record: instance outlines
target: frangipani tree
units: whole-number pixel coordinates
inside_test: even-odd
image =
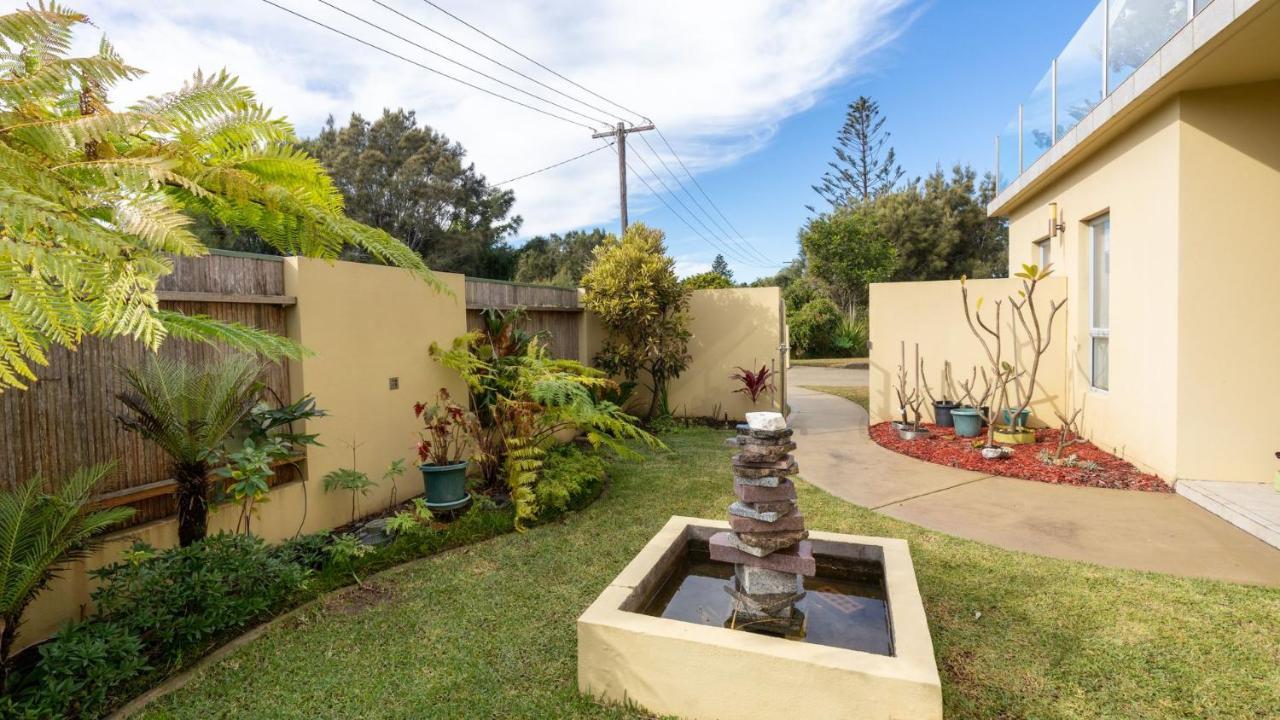
[[[169,336],[220,342],[270,357],[297,356],[302,350],[287,340],[241,325],[159,309],[156,290],[159,279],[172,270],[171,256],[199,256],[207,250],[189,229],[193,216],[257,235],[282,253],[336,259],[344,247],[353,246],[380,262],[408,268],[434,283],[420,257],[385,233],[345,218],[339,194],[317,161],[295,149],[293,128],[258,102],[253,92],[224,71],[209,75],[197,72],[184,87],[116,112],[106,102],[110,88],[143,73],[125,62],[104,38],[92,57],[70,57],[73,30],[89,21],[85,16],[48,1],[0,17],[0,390],[26,387],[55,344],[74,350],[86,336],[133,337],[154,350]]]

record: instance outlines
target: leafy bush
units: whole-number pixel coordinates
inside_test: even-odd
[[[712,271],[708,271],[689,276],[681,280],[681,284],[686,288],[690,290],[713,289],[724,289],[736,287],[730,279],[719,273]]]
[[[806,304],[797,312],[789,318],[790,337],[792,346],[800,357],[821,357],[828,356],[834,348],[833,340],[840,329],[843,319],[842,313],[830,299],[820,296]]]
[[[572,445],[562,445],[549,451],[543,465],[542,472],[534,487],[539,519],[546,519],[582,505],[602,486],[605,478],[605,464],[598,455],[586,453]]]
[[[833,350],[842,357],[864,357],[868,356],[869,326],[866,316],[862,315],[855,320],[843,319],[835,334],[832,342]]]
[[[134,632],[143,640],[149,656],[156,665],[180,662],[185,654],[202,651],[207,644],[272,614],[293,600],[304,587],[308,572],[269,548],[261,539],[244,535],[217,534],[188,547],[169,550],[144,559],[117,563],[91,573],[104,584],[92,594],[100,617]],[[148,554],[151,549],[139,543],[134,549]]]
[[[0,718],[101,717],[136,679],[149,669],[142,642],[135,632],[118,623],[90,621],[69,625],[40,647],[38,664],[17,683],[12,693],[0,700]]]
[[[333,541],[333,535],[328,531],[322,531],[299,536],[286,541],[272,548],[272,552],[277,558],[309,570],[319,570],[324,567],[330,556],[328,548]]]

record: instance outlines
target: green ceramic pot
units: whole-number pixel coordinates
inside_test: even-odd
[[[434,465],[424,464],[419,466],[423,476],[427,507],[433,510],[450,510],[462,507],[471,499],[465,488],[468,463],[464,462],[446,465]]]
[[[949,410],[956,436],[967,438],[978,437],[982,431],[983,421],[981,415],[977,409],[969,407],[960,407]]]

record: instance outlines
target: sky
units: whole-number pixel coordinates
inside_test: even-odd
[[[95,25],[77,36],[77,50],[90,53],[104,32],[128,62],[149,73],[112,93],[119,104],[178,88],[198,68],[208,72],[226,68],[256,90],[263,102],[291,120],[301,136],[314,135],[329,114],[343,122],[353,111],[375,118],[384,107],[414,109],[418,118],[466,147],[469,159],[492,182],[502,182],[602,146],[589,136],[608,122],[652,120],[663,132],[629,136],[629,219],[662,228],[681,275],[707,270],[717,252],[724,253],[740,281],[771,274],[796,255],[796,232],[822,202],[811,188],[823,174],[848,103],[862,94],[878,100],[900,162],[910,178],[963,162],[984,173],[994,165],[994,137],[1097,3],[1093,0],[822,0],[764,2],[760,0],[601,0],[592,4],[566,0],[432,0],[437,5],[576,83],[572,86],[472,30],[424,0],[270,0],[183,1],[159,0],[80,0],[69,5],[88,14]],[[609,148],[510,184],[524,225],[514,244],[538,234],[593,227],[618,228],[617,158]],[[560,116],[549,117],[431,73],[422,64]],[[315,25],[281,8],[321,21],[413,61],[396,58]],[[538,86],[432,33],[424,25],[544,83]],[[533,97],[451,64],[441,54],[538,96]],[[394,38],[357,20],[366,19],[401,36]]]

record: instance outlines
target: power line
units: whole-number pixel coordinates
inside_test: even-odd
[[[657,130],[658,135],[695,186],[724,222],[737,236],[741,240],[753,249],[761,257],[765,257],[753,244],[746,240],[700,184],[689,170],[682,159],[660,129]]]
[[[643,114],[636,112],[585,87],[507,44],[447,10],[431,0],[423,0],[426,4],[430,5],[446,15],[513,53],[585,92],[630,114],[648,122],[648,118]]]
[[[591,150],[553,164],[531,172],[496,183],[491,184],[491,187],[496,187],[518,181],[556,168],[606,149],[613,147],[613,143],[606,143],[606,144],[595,148]]]
[[[326,0],[315,0],[321,4],[366,25],[433,55],[445,61],[532,98],[582,118],[590,122],[599,122],[606,126],[610,124],[608,120],[602,120],[586,115],[571,108],[518,87],[482,71],[478,70],[419,43],[338,6]]]
[[[671,213],[683,222],[698,237],[719,251],[733,257],[735,261],[748,266],[771,268],[775,265],[762,265],[749,259],[745,259],[723,244],[711,232],[712,238],[708,237],[694,227],[685,217],[675,210],[645,178],[628,163],[627,167]],[[640,153],[635,153],[636,157],[644,164],[651,174],[672,198],[676,200],[687,213],[705,227],[707,227],[670,188],[653,169]]]
[[[772,263],[773,261],[748,244],[736,241],[729,234],[703,206],[671,169],[662,156],[642,135],[641,139],[681,190],[685,193],[694,204],[715,226],[720,235],[728,244],[737,246],[742,253],[744,257],[757,259],[767,263]],[[712,232],[709,226],[707,232]]]
[[[388,5],[381,0],[370,0],[370,1],[431,33],[469,52],[544,88],[607,116],[616,116],[617,113],[596,106],[529,75],[469,46],[462,42]]]
[[[595,128],[546,110],[509,97],[423,64],[327,24],[274,2],[274,0],[260,0],[262,2],[329,31],[427,71],[500,99],[567,123],[593,131]]]

